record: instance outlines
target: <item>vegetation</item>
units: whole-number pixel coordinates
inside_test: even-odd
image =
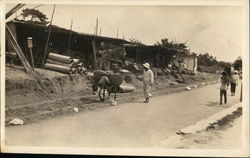
[[[183,54],[188,55],[197,56],[198,58],[198,69],[199,71],[213,73],[217,71],[218,70],[222,70],[226,67],[230,67],[232,66],[231,64],[227,62],[219,61],[215,57],[211,55],[207,52],[203,54],[198,54],[194,52],[190,52],[190,50],[186,44],[187,43],[176,43],[172,41],[169,41],[169,39],[165,38],[159,42],[159,41],[155,43],[155,45],[159,45],[166,48],[173,48],[181,51]],[[237,70],[240,66],[241,68],[241,59],[239,58],[235,61],[234,65]]]
[[[190,49],[188,49],[188,45],[187,47],[186,43],[176,43],[172,41],[169,41],[168,38],[163,38],[165,39],[161,39],[161,42],[158,41],[154,44],[157,45],[167,48],[173,48],[183,52],[185,54],[189,55],[190,53]]]
[[[242,61],[241,57],[239,57],[234,61],[233,66],[235,70],[239,70],[242,69]]]
[[[132,37],[129,39],[129,43],[130,42],[135,45],[144,45],[139,39]]]
[[[23,18],[23,20],[26,20],[27,17],[31,17],[31,20],[29,21],[34,22],[36,20],[37,20],[43,24],[47,24],[48,23],[47,19],[48,19],[45,14],[44,14],[38,10],[34,9],[30,9],[26,8],[27,9],[23,9],[21,14]]]

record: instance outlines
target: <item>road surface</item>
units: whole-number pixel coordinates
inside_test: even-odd
[[[231,123],[232,127],[226,128],[226,129],[210,131],[197,134],[191,138],[190,139],[190,144],[188,141],[186,144],[182,144],[185,148],[186,149],[193,149],[197,148],[202,149],[212,149],[210,148],[217,149],[241,149],[242,145],[242,117],[235,119],[234,122]]]
[[[214,84],[212,85],[207,85],[199,88],[172,94],[159,96],[151,98],[150,103],[142,103],[142,97],[135,102],[122,104],[115,106],[111,106],[107,108],[83,113],[80,112],[72,116],[62,116],[51,119],[43,120],[39,122],[27,125],[20,126],[6,127],[6,144],[13,146],[60,146],[83,147],[151,147],[157,144],[173,134],[178,130],[195,123],[196,122],[239,102],[239,85],[237,88],[236,96],[230,96],[230,93],[228,89],[228,104],[224,105],[219,105],[219,84]]]

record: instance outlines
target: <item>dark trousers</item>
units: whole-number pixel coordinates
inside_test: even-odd
[[[235,93],[236,87],[236,83],[232,83],[231,81],[231,93]]]
[[[220,93],[220,104],[222,104],[222,98],[224,95],[224,102],[226,105],[227,101],[227,91],[226,90],[222,90],[221,88]]]

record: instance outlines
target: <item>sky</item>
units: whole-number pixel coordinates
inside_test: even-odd
[[[239,6],[171,6],[167,5],[149,6],[144,6],[134,5],[130,6],[122,5],[118,6],[102,5],[56,5],[55,12],[53,20],[53,24],[70,30],[71,20],[73,20],[72,30],[80,32],[93,34],[97,17],[99,21],[99,29],[101,29],[101,35],[109,37],[117,37],[117,29],[118,27],[119,39],[125,37],[125,41],[133,37],[138,39],[144,43],[144,44],[151,45],[164,38],[167,38],[172,41],[177,42],[185,42],[192,52],[199,53],[208,53],[216,57],[220,61],[232,62],[242,55],[242,37],[243,33],[242,26],[242,8]],[[49,19],[51,19],[53,9],[53,5],[43,5],[37,8],[39,10],[46,14]],[[36,7],[30,4],[25,6],[16,13],[17,17],[21,13],[22,9]],[[7,11],[15,5],[6,5],[6,11]],[[9,19],[13,18],[14,15]]]

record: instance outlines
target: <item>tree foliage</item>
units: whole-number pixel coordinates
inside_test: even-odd
[[[241,57],[239,57],[234,61],[233,66],[235,70],[243,69],[242,68],[242,61]]]
[[[185,44],[187,43],[176,43],[172,41],[171,40],[170,42],[168,38],[164,38],[163,40],[162,38],[160,42],[158,41],[154,44],[157,45],[167,48],[173,48],[178,50],[183,51],[184,54],[190,54],[190,50],[189,50],[187,45]]]
[[[129,43],[130,42],[136,45],[143,45],[143,44],[139,39],[132,37],[129,39]]]
[[[36,19],[40,21],[42,23],[48,23],[47,21],[48,17],[47,19],[46,15],[39,11],[40,10],[25,8],[27,9],[23,9],[21,14],[24,20],[28,17],[29,17],[30,15],[31,19],[32,22],[36,20]]]
[[[217,64],[218,62],[215,57],[214,58],[211,54],[210,56],[209,53],[204,53],[206,54],[199,54],[198,57],[198,63],[199,65],[208,66],[213,66]]]

